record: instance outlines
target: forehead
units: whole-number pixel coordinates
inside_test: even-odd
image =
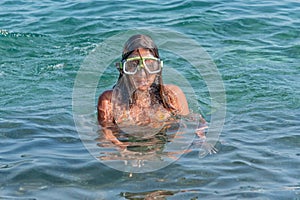
[[[130,54],[130,56],[128,58],[136,57],[140,55],[139,54],[140,53],[141,56],[144,57],[151,56],[149,57],[153,56],[153,55],[149,49],[141,49],[143,48],[140,49],[136,50]],[[138,54],[138,50],[139,50],[139,52]]]

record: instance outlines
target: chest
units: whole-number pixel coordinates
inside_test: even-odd
[[[146,126],[151,126],[155,127],[160,126],[165,122],[171,117],[171,113],[167,110],[161,105],[156,105],[149,107],[141,107],[133,105],[131,108],[122,110],[117,116],[114,116],[114,119],[118,126],[133,126],[131,125],[143,126],[148,125]]]

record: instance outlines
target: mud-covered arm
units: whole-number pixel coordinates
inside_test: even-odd
[[[97,108],[98,122],[102,127],[105,139],[106,139],[119,146],[123,146],[124,144],[116,138],[114,134],[113,135],[113,130],[115,127],[116,126],[114,122],[113,115],[112,102],[111,104],[112,94],[112,90],[107,90],[109,91],[106,91],[99,96]]]
[[[98,120],[99,124],[103,127],[107,127],[113,125],[113,120],[112,105],[111,101],[112,97],[112,90],[109,90],[104,92],[99,96],[97,108]]]
[[[208,128],[208,125],[206,121],[201,115],[202,114],[193,114],[189,112],[188,104],[185,96],[183,92],[178,86],[174,85],[166,85],[167,93],[169,94],[169,98],[171,102],[172,106],[176,110],[177,114],[188,117],[195,118],[194,120],[198,120],[199,124],[195,132],[201,141],[202,145],[201,145],[204,150],[210,154],[218,152],[217,151],[217,149],[211,144],[207,142],[206,137],[206,132]],[[195,115],[194,117],[191,115]]]

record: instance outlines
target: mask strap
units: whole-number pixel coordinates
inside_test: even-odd
[[[144,63],[143,57],[142,57],[140,52],[138,48],[137,50],[138,54],[140,58],[140,59],[142,62],[143,67],[145,68]]]
[[[143,59],[140,53],[139,49],[137,49],[137,51],[139,55],[139,56],[141,59],[142,60]]]

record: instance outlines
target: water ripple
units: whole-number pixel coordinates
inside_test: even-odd
[[[300,141],[299,130],[300,106],[299,81],[300,25],[299,21],[300,3],[294,0],[280,1],[212,1],[174,0],[165,2],[142,0],[135,2],[120,0],[109,3],[102,1],[60,1],[56,0],[34,1],[13,1],[5,0],[0,2],[0,127],[0,199],[49,199],[49,194],[56,194],[52,199],[116,199],[148,197],[155,197],[181,199],[211,199],[215,198],[230,199],[256,198],[275,199],[295,199],[300,195],[299,174],[298,166],[300,161],[299,146]],[[227,98],[227,114],[224,129],[216,146],[220,150],[218,154],[199,159],[197,150],[190,152],[173,164],[156,172],[131,175],[113,170],[95,160],[84,147],[76,131],[72,113],[72,90],[77,71],[84,59],[100,42],[121,31],[140,27],[149,28],[158,27],[178,31],[194,39],[208,51],[217,65],[224,82]],[[199,96],[199,104],[209,112],[210,108],[209,94],[201,77],[186,71],[187,67],[180,59],[173,59],[173,54],[165,54],[172,65],[182,65],[180,69],[188,78]],[[105,77],[104,83],[107,87],[116,79],[117,75],[113,69],[110,76]],[[196,85],[198,78],[202,81],[200,85]],[[97,88],[97,93],[101,92],[104,88]]]

